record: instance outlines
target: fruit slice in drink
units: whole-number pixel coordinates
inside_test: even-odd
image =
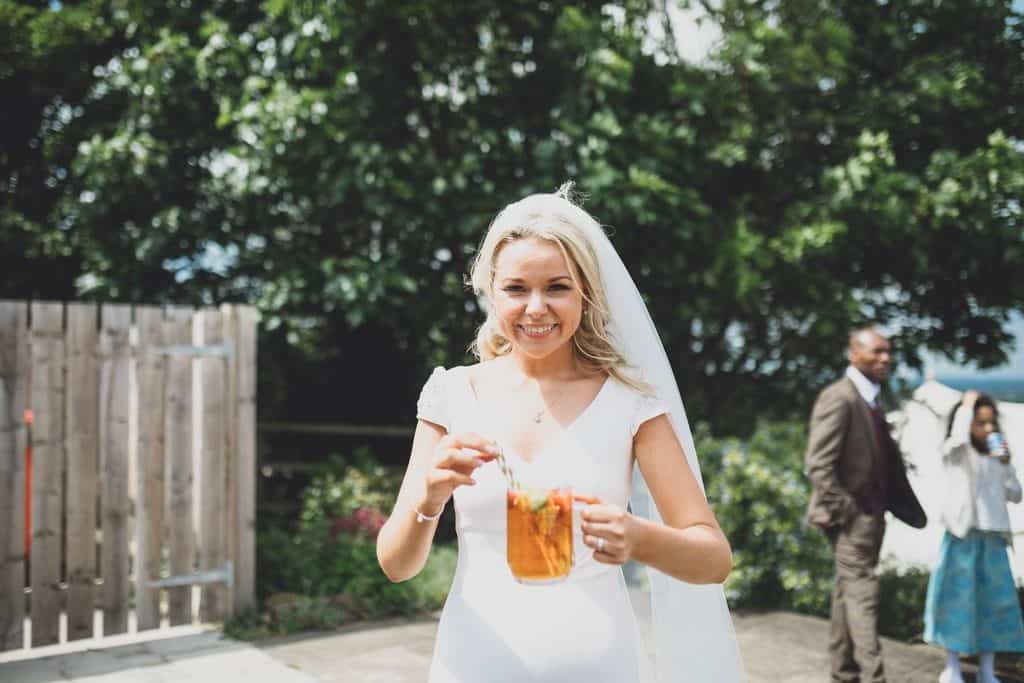
[[[548,583],[563,580],[569,573],[573,564],[572,510],[574,497],[569,489],[551,489],[547,490],[509,490],[507,494],[507,562],[514,577],[522,583]]]

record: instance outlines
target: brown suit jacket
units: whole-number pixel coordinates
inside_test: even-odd
[[[926,517],[907,479],[905,465],[898,447],[886,429],[882,439],[883,448],[879,448],[871,410],[849,378],[844,377],[823,390],[815,403],[810,422],[810,431],[806,460],[806,471],[812,484],[806,522],[827,531],[846,527],[859,512],[863,512],[882,472],[886,474],[885,508],[912,527],[921,528],[926,524]]]

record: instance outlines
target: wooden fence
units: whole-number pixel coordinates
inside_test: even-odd
[[[102,304],[0,301],[0,651],[26,646],[25,622],[30,623],[31,647],[128,631],[132,605],[137,630],[223,619],[253,604],[255,583],[256,373],[256,312],[245,305],[203,309]],[[193,613],[192,585],[202,583],[198,616]]]

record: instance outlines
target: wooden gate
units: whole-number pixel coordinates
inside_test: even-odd
[[[132,606],[137,630],[223,619],[253,604],[255,579],[256,391],[256,311],[246,305],[201,309],[103,304],[0,301],[0,651],[127,632]],[[192,585],[202,584],[198,615],[193,614]]]

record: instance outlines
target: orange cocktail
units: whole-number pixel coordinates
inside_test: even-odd
[[[573,496],[568,488],[543,490],[508,490],[507,495],[507,561],[513,575],[519,581],[525,583],[545,583],[563,580],[569,573],[574,561],[573,548],[572,515]]]

